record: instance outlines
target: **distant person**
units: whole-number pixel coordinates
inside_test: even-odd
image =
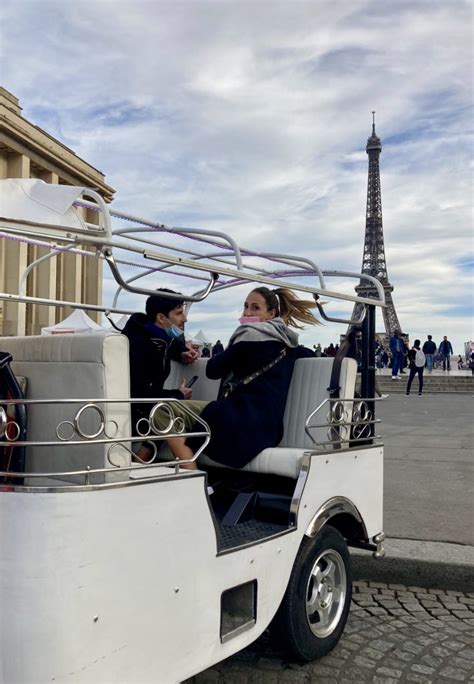
[[[470,354],[469,359],[469,363],[472,375],[474,375],[474,349]]]
[[[313,347],[316,357],[321,357],[322,353],[322,348],[320,343],[316,344],[318,345],[313,345]]]
[[[462,370],[463,368],[463,360],[461,355],[458,355],[458,359],[457,363],[458,367],[458,370]]]
[[[416,339],[414,342],[413,348],[409,351],[409,361],[410,365],[409,368],[410,372],[406,389],[406,395],[409,396],[411,387],[414,378],[418,373],[418,383],[419,381],[418,395],[421,396],[423,389],[423,374],[426,361],[426,357],[424,353],[420,348],[420,340]]]
[[[215,355],[223,352],[225,350],[224,349],[223,345],[219,339],[218,339],[212,349],[212,356],[216,356]]]
[[[400,332],[401,331],[395,330],[393,335],[390,338],[390,349],[392,356],[392,380],[400,380],[399,373],[403,372],[405,345]]]
[[[208,346],[204,346],[203,350],[202,351],[202,357],[204,358],[208,358],[211,356],[210,351]]]
[[[436,353],[436,345],[432,339],[432,335],[428,335],[427,339],[423,345],[422,351],[423,351],[426,357],[426,366],[429,373],[432,373],[434,362],[434,357]]]
[[[327,357],[335,357],[337,352],[333,344],[334,343],[330,343],[328,347],[325,349],[325,353]]]
[[[439,351],[442,356],[443,364],[443,371],[450,371],[451,369],[450,362],[450,358],[453,353],[453,349],[451,344],[447,337],[448,336],[444,336],[442,341],[439,346]]]
[[[382,357],[382,349],[380,346],[376,351],[375,355],[375,359],[377,370],[381,371],[383,366]]]
[[[409,355],[410,349],[407,340],[403,340],[404,349],[403,354],[403,362],[402,367],[400,370],[400,374],[404,374],[406,373],[405,368],[409,367]]]

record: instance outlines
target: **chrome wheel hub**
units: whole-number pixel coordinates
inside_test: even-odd
[[[346,573],[343,559],[337,551],[330,549],[321,553],[315,561],[308,580],[306,594],[306,613],[309,625],[313,633],[320,638],[325,638],[333,632],[339,622],[344,607],[346,596]]]

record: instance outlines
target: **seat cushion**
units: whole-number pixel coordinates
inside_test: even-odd
[[[294,479],[298,477],[303,459],[304,455],[309,451],[305,449],[278,447],[263,449],[257,456],[240,470],[262,474],[271,474]],[[199,459],[199,463],[203,465],[224,468],[224,465],[214,461],[203,454]]]

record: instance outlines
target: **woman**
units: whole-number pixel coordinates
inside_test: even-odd
[[[295,362],[299,358],[315,356],[312,351],[298,344],[298,335],[287,326],[301,328],[300,323],[319,324],[310,309],[315,306],[315,302],[299,300],[290,289],[280,288],[272,291],[264,286],[255,289],[247,296],[239,326],[233,334],[226,349],[209,360],[205,372],[210,379],[223,379],[219,400],[209,402],[191,402],[190,406],[210,427],[211,439],[206,448],[206,455],[216,461],[234,468],[241,468],[249,462],[263,449],[276,446],[281,440],[283,433],[283,419],[287,395]],[[199,445],[200,439],[175,437],[167,440],[173,455],[180,460],[191,460]],[[188,463],[183,468],[196,469],[196,463]],[[198,430],[199,426],[186,425],[186,429]]]
[[[411,385],[416,374],[418,374],[419,390],[417,395],[422,396],[423,384],[423,375],[426,358],[424,353],[420,348],[420,340],[416,339],[414,342],[413,348],[408,352],[409,364],[409,370],[410,372],[406,389],[406,396],[410,394]]]

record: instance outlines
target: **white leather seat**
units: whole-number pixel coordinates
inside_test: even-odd
[[[186,365],[172,361],[170,365],[170,373],[164,384],[164,389],[174,389],[178,388],[184,378],[189,381],[194,375],[198,375],[198,379],[193,386],[193,392],[192,399],[209,401],[216,400],[220,384],[220,380],[214,380],[207,378],[206,373],[207,358],[201,358],[190,365]]]
[[[130,398],[128,339],[122,335],[94,333],[62,335],[1,338],[0,348],[12,354],[13,358],[12,368],[16,375],[23,376],[27,379],[27,399],[102,399]],[[89,466],[93,468],[113,468],[106,457],[110,445],[94,444],[76,446],[62,445],[55,447],[28,447],[26,457],[26,470],[32,472],[52,472],[82,470]],[[73,420],[75,414],[82,404],[56,404],[28,405],[28,441],[57,441],[56,428],[61,421]],[[112,421],[117,422],[118,430],[113,436],[124,438],[130,437],[131,431],[130,407],[129,403],[99,404],[104,412],[106,425],[109,432],[116,432]],[[89,435],[97,430],[99,421],[96,411],[90,410],[84,413],[80,424]],[[116,445],[111,453],[114,464],[125,466],[130,465],[130,454],[124,446]],[[105,477],[101,475],[90,476],[92,483],[128,479],[128,470],[124,474],[114,467]],[[83,483],[85,478],[69,476],[61,478],[71,482]],[[32,477],[29,484],[49,484]],[[63,426],[64,434],[72,428]]]
[[[329,398],[328,390],[333,362],[333,358],[307,358],[296,362],[288,394],[284,417],[284,435],[278,447],[265,449],[241,470],[258,473],[279,475],[295,479],[299,474],[303,457],[306,452],[317,448],[304,429],[306,418],[324,399]],[[355,359],[344,359],[341,366],[340,381],[340,397],[350,399],[354,396],[357,367]],[[328,440],[326,427],[310,430],[315,441],[324,442]],[[224,467],[203,455],[199,460],[201,464]],[[317,423],[324,423],[329,409],[329,404],[316,418]],[[349,408],[351,402],[347,402]]]

